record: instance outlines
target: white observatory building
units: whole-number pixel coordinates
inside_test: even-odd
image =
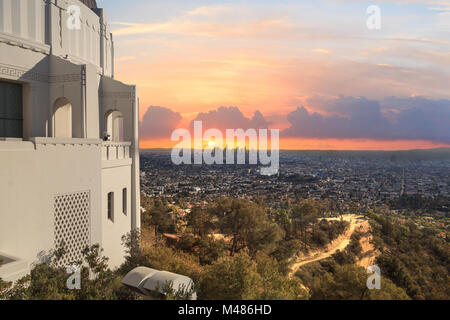
[[[103,9],[97,8],[96,0],[0,0],[0,278],[6,281],[14,281],[27,274],[31,268],[63,241],[67,250],[63,262],[67,264],[80,258],[82,249],[87,245],[98,244],[103,248],[112,268],[119,266],[124,260],[124,250],[120,238],[132,230],[140,227],[139,147],[138,126],[138,100],[136,87],[114,80],[114,44]]]

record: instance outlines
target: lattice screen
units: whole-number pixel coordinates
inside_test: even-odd
[[[66,253],[59,263],[66,266],[72,262],[79,260],[83,257],[81,252],[85,246],[90,244],[90,191],[86,191],[55,196],[54,200],[55,220],[55,246],[58,248],[63,240],[65,245]]]

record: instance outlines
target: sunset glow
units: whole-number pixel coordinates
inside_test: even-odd
[[[450,80],[450,13],[447,1],[384,1],[380,4],[383,18],[381,30],[369,30],[366,26],[366,8],[370,3],[353,1],[229,1],[219,4],[208,1],[133,1],[133,6],[127,8],[119,0],[98,1],[109,10],[112,31],[116,40],[116,75],[127,82],[138,84],[140,98],[141,148],[170,148],[175,143],[170,141],[170,128],[189,128],[191,121],[220,107],[236,107],[246,119],[251,119],[257,109],[270,128],[280,129],[280,147],[284,149],[381,149],[385,150],[450,147],[450,139],[446,125],[450,128],[450,93],[448,87]],[[143,120],[152,105],[168,110],[158,122],[158,127],[164,125],[167,130],[151,131],[153,113]],[[305,133],[300,127],[316,119],[321,114],[316,126]],[[389,130],[375,132],[376,128],[364,131],[371,123],[371,116],[375,127],[388,126]],[[361,113],[367,108],[375,108],[377,114]],[[168,115],[168,124],[160,124]],[[347,108],[347,101],[355,104]],[[424,124],[414,122],[422,118]],[[341,126],[345,132],[338,131]]]

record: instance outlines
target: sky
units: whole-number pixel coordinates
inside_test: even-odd
[[[202,120],[204,129],[271,128],[280,130],[280,148],[287,149],[394,150],[423,148],[450,147],[450,0],[398,0],[386,1],[326,0],[301,1],[285,0],[227,0],[223,1],[163,0],[98,0],[98,6],[105,8],[115,43],[115,77],[124,82],[138,85],[140,101],[140,148],[169,148],[178,142],[169,141],[172,131],[178,128],[191,128],[193,120]],[[381,15],[380,29],[368,29],[366,22],[370,16],[366,9],[371,5],[378,5]]]

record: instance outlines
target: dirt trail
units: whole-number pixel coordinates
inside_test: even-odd
[[[341,218],[345,221],[349,221],[350,225],[346,232],[333,241],[325,250],[312,251],[307,255],[298,256],[294,264],[290,268],[291,270],[289,274],[290,277],[293,277],[299,268],[304,265],[327,258],[339,250],[342,251],[349,245],[351,236],[356,229],[366,229],[368,226],[368,221],[362,216],[348,214],[342,216],[338,218],[325,218],[325,220],[332,221],[340,220]]]
[[[360,230],[363,234],[363,235],[360,240],[360,242],[362,249],[362,257],[357,261],[357,265],[366,268],[366,269],[371,265],[375,264],[376,259],[380,253],[379,251],[375,249],[374,245],[371,242],[373,238],[370,232],[370,227],[368,223]]]

